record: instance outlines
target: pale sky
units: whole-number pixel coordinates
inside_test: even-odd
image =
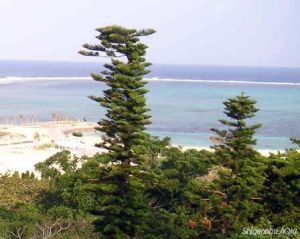
[[[149,46],[148,59],[155,63],[197,64],[204,65],[227,65],[300,67],[300,0],[110,0],[106,1],[98,0],[0,0],[0,59],[84,61],[91,61],[91,58],[78,55],[77,53],[83,43],[96,42],[94,29],[98,27],[113,24],[119,24],[127,27],[142,28],[150,27],[158,30],[156,34],[147,38],[146,42]]]

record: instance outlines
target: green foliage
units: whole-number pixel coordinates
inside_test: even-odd
[[[263,159],[253,148],[256,142],[253,138],[256,131],[261,125],[259,124],[248,126],[246,120],[253,117],[258,110],[255,106],[256,101],[247,96],[242,93],[241,95],[231,98],[224,102],[225,108],[225,114],[230,120],[219,120],[223,125],[228,127],[228,129],[212,129],[217,135],[216,139],[219,143],[212,147],[216,150],[214,155],[216,159],[216,165],[220,167],[215,178],[209,182],[194,181],[194,184],[199,186],[192,188],[191,196],[197,202],[202,204],[200,217],[206,226],[205,236],[210,237],[217,234],[223,234],[228,236],[236,232],[240,232],[241,228],[248,226],[260,219],[260,215],[263,210],[261,203],[261,192],[264,179],[263,175],[264,165]]]
[[[76,131],[72,133],[73,136],[78,137],[83,137],[83,136],[82,132],[78,132]]]
[[[98,56],[102,53],[107,56],[112,58],[111,63],[103,65],[106,69],[100,74],[92,74],[94,80],[104,82],[108,87],[104,92],[104,97],[90,97],[108,110],[105,119],[100,120],[98,130],[104,133],[103,142],[98,145],[108,150],[112,161],[117,162],[130,162],[139,163],[140,156],[136,151],[137,147],[144,144],[144,134],[145,126],[150,123],[149,119],[150,117],[146,112],[150,110],[146,106],[145,94],[148,92],[144,87],[146,83],[142,76],[150,72],[146,68],[151,64],[145,61],[145,57],[147,46],[140,42],[140,37],[152,35],[155,31],[151,29],[141,30],[129,29],[114,25],[96,29],[100,33],[97,37],[100,41],[99,45],[84,44],[83,46],[86,50],[80,51],[81,54],[91,56]]]
[[[42,221],[42,217],[39,213],[39,211],[34,204],[30,203],[25,203],[23,204],[16,204],[13,209],[8,209],[0,208],[0,236],[3,236],[9,232],[12,234],[17,234],[19,231],[24,237],[25,238],[29,236],[29,235],[34,233],[34,231],[36,228],[35,226]],[[18,238],[13,236],[10,238]]]
[[[97,155],[92,158],[72,159],[69,152],[61,152],[37,166],[44,179],[50,179],[50,186],[53,197],[48,207],[48,213],[57,217],[62,214],[74,218],[74,211],[81,212],[79,218],[90,218],[86,221],[91,221],[94,217],[86,217],[90,211],[96,216],[95,227],[98,232],[96,238],[172,238],[176,239],[201,238],[254,238],[243,233],[244,228],[255,228],[262,229],[286,227],[299,229],[300,173],[300,153],[295,150],[288,150],[285,154],[272,155],[268,158],[262,156],[253,149],[252,132],[244,137],[251,142],[246,146],[229,148],[225,141],[224,146],[217,147],[215,152],[191,150],[184,151],[170,146],[170,138],[162,139],[144,134],[145,144],[135,148],[144,162],[139,165],[132,166],[120,163],[111,162],[111,155],[107,154]],[[257,235],[256,238],[289,238],[289,235]],[[81,233],[70,228],[66,234],[77,235]],[[243,157],[238,157],[233,149],[237,149]],[[90,227],[83,227],[83,231],[90,231]],[[234,141],[239,145],[239,137]],[[90,233],[90,238],[96,235]],[[25,176],[30,179],[30,174]],[[238,129],[233,128],[230,132]],[[226,161],[221,159],[225,156]],[[248,127],[245,123],[244,128]]]
[[[192,181],[206,175],[212,162],[212,153],[206,151],[188,150],[184,152],[180,149],[172,147],[164,150],[163,158],[151,172],[152,176],[151,183],[147,192],[150,198],[151,207],[154,211],[156,234],[157,237],[161,236],[161,238],[195,238],[199,237],[199,232],[203,229],[199,227],[197,222],[199,205],[193,201],[191,193],[192,189],[196,185],[192,185]]]
[[[202,176],[208,172],[210,161],[209,162],[210,153],[206,151],[188,150],[184,152],[177,148],[171,148],[164,153],[164,158],[158,166],[153,171],[156,177],[156,181],[154,181],[153,188],[150,190],[155,193],[156,202],[155,206],[159,206],[163,205],[166,210],[178,204],[185,198],[184,191],[189,183],[191,179]]]
[[[86,192],[84,188],[83,176],[81,176],[85,174],[85,168],[79,166],[82,164],[89,160],[89,159],[85,157],[81,159],[74,157],[72,158],[69,151],[63,151],[54,155],[45,161],[40,163],[36,164],[36,168],[41,174],[42,179],[48,179],[50,182],[51,190],[46,194],[44,194],[43,202],[49,209],[56,206],[63,205],[73,210],[73,215],[83,214],[90,210],[94,202],[93,195]]]
[[[239,170],[238,166],[239,162],[244,160],[246,158],[251,158],[255,157],[256,153],[252,146],[256,144],[256,140],[253,137],[257,129],[261,127],[260,123],[249,126],[246,124],[246,120],[254,117],[258,109],[255,107],[256,101],[247,96],[243,93],[237,97],[231,98],[224,102],[225,108],[224,114],[229,118],[229,120],[225,119],[219,120],[223,125],[230,128],[223,130],[212,128],[214,129],[210,129],[217,134],[216,140],[218,141],[218,144],[213,147],[215,149],[219,152],[224,164],[229,167],[234,171]]]
[[[99,56],[101,52],[106,56],[111,57],[111,63],[103,65],[106,69],[100,74],[92,74],[94,80],[104,82],[107,86],[103,97],[90,97],[107,109],[106,118],[101,120],[97,129],[104,133],[103,140],[98,146],[108,150],[108,155],[97,162],[90,163],[88,171],[94,174],[86,174],[86,189],[96,195],[96,204],[93,209],[93,214],[99,216],[95,222],[96,229],[103,238],[119,238],[146,237],[145,232],[150,212],[144,192],[145,186],[143,178],[146,173],[142,171],[143,155],[147,154],[144,145],[148,139],[145,133],[145,126],[150,123],[145,95],[148,91],[144,87],[146,82],[142,77],[149,72],[146,68],[151,65],[144,58],[147,46],[140,42],[140,37],[151,35],[155,31],[150,29],[142,30],[129,29],[114,25],[97,29],[99,33],[97,37],[100,41],[99,45],[86,44],[82,46],[87,49],[79,53],[90,56]]]
[[[122,164],[112,164],[107,153],[90,158],[84,157],[80,159],[71,157],[70,153],[66,151],[57,154],[37,166],[42,176],[42,180],[38,180],[28,173],[21,175],[1,176],[3,193],[5,193],[4,184],[9,191],[1,198],[1,204],[10,206],[0,208],[0,236],[7,238],[14,238],[10,233],[21,233],[25,239],[35,236],[40,239],[40,227],[45,228],[55,225],[56,230],[62,226],[64,230],[57,233],[53,238],[106,238],[108,234],[113,238],[170,238],[174,239],[205,238],[252,238],[254,236],[243,234],[243,228],[276,228],[287,227],[300,229],[298,225],[299,220],[300,182],[300,153],[295,150],[289,150],[282,154],[272,155],[268,158],[257,155],[251,158],[240,159],[239,170],[235,172],[230,168],[223,166],[219,159],[219,153],[191,150],[184,151],[170,146],[168,139],[162,140],[148,135],[147,147],[141,150],[145,159],[143,166],[147,171],[141,171],[138,166],[131,169],[132,175],[126,182],[125,193],[120,194],[119,189],[114,182],[122,179],[124,169]],[[258,236],[254,238],[294,238],[286,235]],[[13,195],[17,200],[9,201],[12,189],[20,194]],[[97,214],[96,219],[90,212]],[[25,191],[30,193],[25,198]],[[96,226],[98,233],[93,232]],[[103,211],[108,213],[103,216]],[[33,194],[31,190],[37,190]]]
[[[253,148],[256,143],[254,136],[260,124],[248,125],[248,120],[254,117],[258,110],[255,105],[256,101],[243,94],[225,101],[225,114],[229,119],[220,120],[223,129],[212,129],[216,134],[214,152],[193,150],[184,151],[180,148],[172,147],[169,138],[160,139],[144,132],[145,128],[150,122],[145,97],[146,91],[143,76],[150,72],[146,69],[150,64],[145,59],[147,46],[140,42],[140,37],[153,34],[154,30],[149,29],[143,30],[128,29],[115,25],[97,29],[100,43],[95,45],[85,44],[81,54],[89,56],[105,56],[111,58],[111,63],[103,65],[106,69],[100,74],[92,74],[94,80],[104,82],[107,86],[103,97],[90,97],[108,110],[105,119],[100,120],[97,130],[104,133],[103,141],[97,145],[106,149],[108,153],[98,154],[91,158],[87,157],[77,158],[67,151],[59,152],[43,162],[37,164],[36,168],[41,178],[37,179],[31,172],[0,175],[0,238],[12,239],[17,238],[27,239],[40,238],[71,239],[75,238],[144,239],[181,239],[198,238],[219,239],[223,238],[248,239],[255,236],[245,234],[243,230],[251,228],[263,229],[287,227],[299,230],[300,212],[300,153],[293,148],[269,157],[263,157]],[[295,238],[288,235],[255,235],[258,239],[275,238]],[[81,137],[81,132],[74,132],[72,136]],[[293,138],[292,142],[299,146],[300,141]]]
[[[292,138],[290,139],[292,143],[298,145],[296,146],[300,147],[300,140],[295,138]]]
[[[137,147],[136,146],[136,151],[143,159],[141,165],[144,170],[149,170],[156,167],[159,163],[163,160],[164,154],[168,149],[166,148],[170,147],[171,138],[167,137],[160,139],[159,137],[144,133],[144,144]]]
[[[9,209],[13,208],[16,205],[22,203],[29,203],[33,202],[38,201],[49,188],[49,182],[45,181],[41,181],[34,178],[34,175],[27,173],[21,175],[17,172],[12,175],[7,174],[0,176],[0,206]]]
[[[289,150],[284,154],[272,155],[267,163],[267,167],[264,173],[266,178],[264,185],[264,202],[266,206],[266,217],[271,221],[274,226],[279,227],[285,226],[286,227],[297,227],[299,231],[299,226],[298,222],[300,221],[300,153],[295,150]]]
[[[91,212],[98,217],[94,222],[95,228],[100,234],[102,238],[132,238],[139,235],[145,235],[146,226],[150,216],[149,211],[144,192],[145,188],[142,178],[144,173],[139,170],[139,168],[130,165],[118,164],[107,162],[107,157],[99,155],[82,166],[82,173],[85,184],[83,189],[88,193],[94,194],[95,199]]]
[[[17,174],[0,176],[1,187],[0,220],[0,238],[14,239],[19,238],[29,239],[36,238],[77,238],[78,236],[81,238],[87,234],[87,238],[94,238],[91,225],[91,218],[80,216],[81,220],[76,219],[73,212],[74,210],[66,205],[61,204],[52,206],[52,202],[43,200],[48,195],[51,193],[51,182],[45,179],[41,180],[36,179],[33,175],[27,172],[21,175]]]

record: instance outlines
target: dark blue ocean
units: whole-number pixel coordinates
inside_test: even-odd
[[[197,146],[207,146],[211,145],[209,138],[212,134],[210,128],[220,126],[218,119],[224,118],[222,102],[228,98],[244,92],[257,100],[260,110],[255,118],[248,123],[258,122],[264,124],[257,134],[258,143],[257,148],[262,149],[282,149],[291,147],[289,137],[300,137],[300,68],[265,68],[243,67],[227,67],[184,65],[152,65],[151,74],[147,75],[149,82],[147,86],[150,91],[147,97],[152,116],[152,125],[147,128],[152,134],[160,136],[171,136],[174,144]],[[97,121],[104,116],[105,111],[94,102],[86,97],[90,95],[101,95],[105,86],[99,82],[95,82],[88,77],[91,72],[97,73],[102,70],[101,63],[55,62],[11,61],[0,61],[0,122],[4,123],[9,119],[16,118],[21,114],[28,118],[35,116],[41,121],[47,121],[51,119],[51,114],[55,113],[81,120],[85,118],[90,121]]]

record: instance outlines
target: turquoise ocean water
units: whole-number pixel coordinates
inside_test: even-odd
[[[227,98],[244,92],[257,100],[260,110],[255,118],[248,123],[258,122],[264,124],[257,134],[258,143],[257,148],[262,149],[283,149],[291,146],[289,137],[300,137],[300,69],[276,68],[224,67],[169,65],[155,65],[151,67],[152,73],[148,76],[149,82],[147,86],[150,91],[147,96],[149,106],[151,110],[153,124],[147,128],[152,134],[160,136],[171,136],[174,144],[197,146],[207,146],[211,145],[209,138],[212,134],[210,128],[220,126],[218,119],[224,118],[222,102]],[[88,95],[100,95],[105,86],[101,83],[95,82],[89,78],[89,72],[101,72],[101,64],[88,63],[0,61],[0,122],[4,124],[7,119],[15,117],[21,114],[29,118],[34,115],[41,121],[47,121],[51,119],[51,113],[57,113],[78,119],[85,118],[90,121],[96,121],[104,116],[104,109],[99,108],[96,103],[87,98]]]

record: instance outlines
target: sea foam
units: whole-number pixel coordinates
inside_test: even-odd
[[[300,86],[300,82],[286,82],[264,81],[254,81],[232,80],[212,80],[190,79],[175,79],[163,78],[153,77],[151,78],[145,78],[145,80],[152,82],[175,82],[185,83],[183,82],[190,83],[213,83],[234,84],[242,84],[263,85],[281,85]],[[34,77],[19,77],[12,76],[8,77],[0,77],[0,84],[9,84],[20,83],[36,81],[59,81],[86,80],[90,80],[93,78],[89,77],[81,77],[83,76],[75,77],[67,77],[63,76],[47,77],[42,76]]]
[[[58,77],[60,76],[52,77],[40,77],[42,76],[36,77],[17,77],[14,76],[10,77],[0,77],[0,84],[8,84],[19,83],[35,81],[50,81],[52,80],[57,81],[74,80],[88,80],[92,78],[90,77]]]
[[[273,82],[263,81],[247,81],[229,80],[209,80],[191,79],[170,79],[154,77],[153,78],[145,79],[149,81],[168,82],[183,82],[202,83],[219,83],[238,84],[246,84],[265,85],[289,85],[300,86],[300,83],[298,82],[277,82],[271,81]]]

